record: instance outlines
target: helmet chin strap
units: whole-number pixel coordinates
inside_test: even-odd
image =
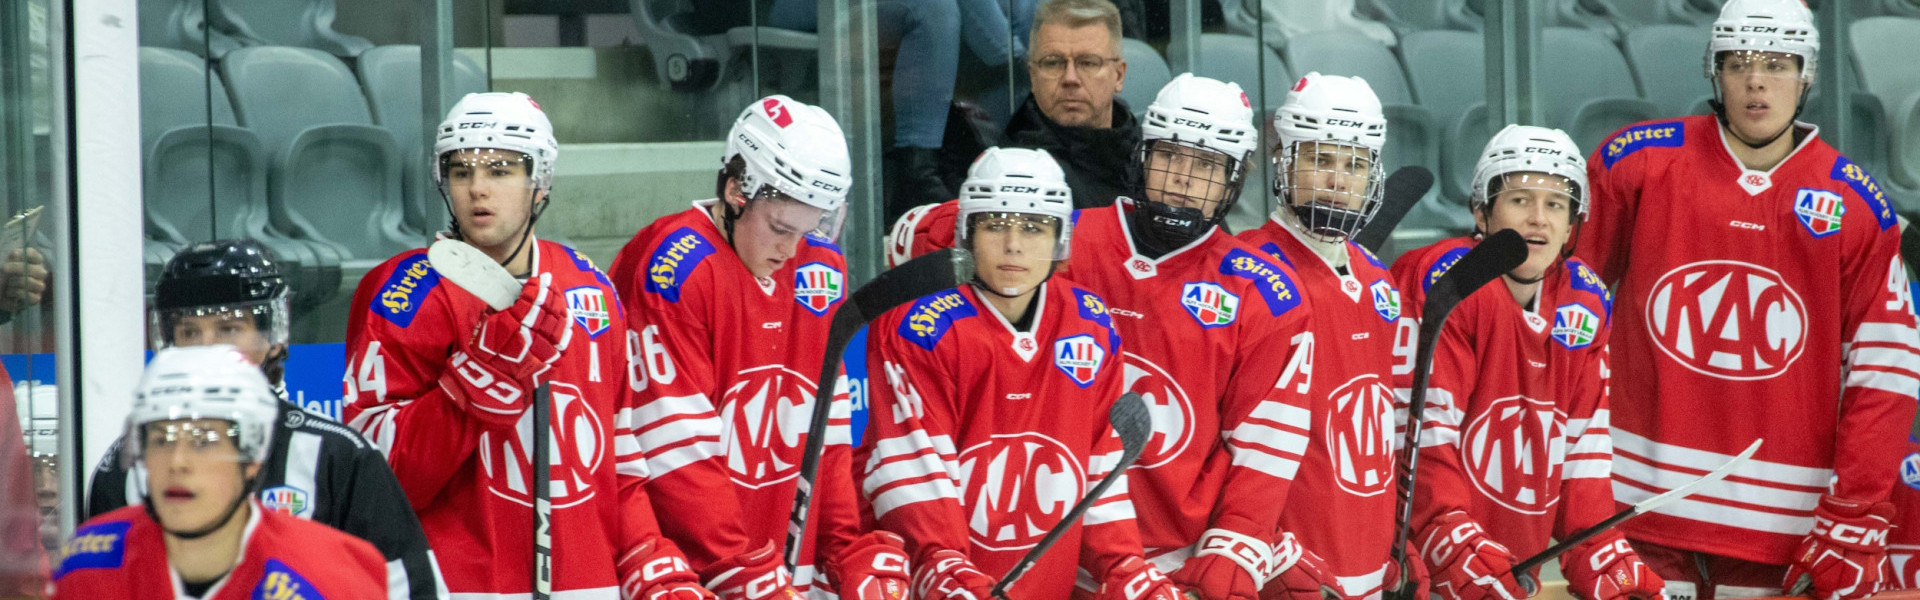
[[[1807,98],[1810,93],[1810,86],[1804,84],[1793,116],[1786,125],[1777,132],[1763,141],[1755,142],[1748,139],[1732,127],[1729,122],[1726,105],[1720,98],[1723,94],[1719,88],[1719,84],[1716,80],[1713,84],[1715,92],[1714,97],[1708,101],[1717,118],[1723,130],[1728,132],[1738,141],[1752,149],[1759,149],[1770,145],[1793,130],[1798,118],[1801,114],[1805,107]]]
[[[549,195],[535,202],[525,223],[521,229],[513,253],[499,263],[503,266],[510,264],[527,248],[531,230],[550,202],[550,188],[535,191],[545,191]],[[443,205],[447,209],[449,217],[449,232],[454,239],[467,241],[451,205],[450,196],[443,185],[442,189]]]

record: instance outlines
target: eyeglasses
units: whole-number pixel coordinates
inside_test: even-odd
[[[1046,79],[1056,79],[1065,75],[1070,63],[1082,77],[1097,77],[1103,75],[1109,66],[1120,61],[1120,57],[1109,57],[1094,55],[1078,55],[1071,58],[1059,55],[1047,55],[1030,61],[1032,72]]]

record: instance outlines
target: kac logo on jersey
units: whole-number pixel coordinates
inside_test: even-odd
[[[929,351],[933,350],[945,333],[957,321],[978,315],[977,309],[957,290],[949,290],[921,298],[914,303],[901,323],[897,332],[899,336]]]
[[[268,559],[262,578],[250,595],[251,600],[326,600],[310,582],[279,559]]]
[[[1812,188],[1802,188],[1798,190],[1794,208],[1795,215],[1807,230],[1816,238],[1823,238],[1840,231],[1845,211],[1844,201],[1838,194],[1824,190]]]
[[[1055,365],[1080,387],[1085,388],[1089,386],[1103,364],[1106,352],[1092,336],[1085,333],[1056,340],[1054,347]]]
[[[1604,166],[1609,169],[1620,160],[1642,148],[1651,147],[1681,147],[1684,142],[1684,123],[1676,122],[1654,123],[1633,127],[1621,132],[1609,141],[1605,147],[1603,158]]]
[[[1861,167],[1842,156],[1837,159],[1830,176],[1834,180],[1843,182],[1853,189],[1867,204],[1880,224],[1882,231],[1892,227],[1897,221],[1883,187],[1879,186],[1876,180]]]
[[[820,262],[811,262],[796,269],[794,282],[795,298],[799,304],[817,316],[824,316],[829,308],[843,297],[844,276],[840,271]]]
[[[1122,355],[1123,385],[1126,391],[1137,393],[1143,400],[1150,413],[1153,432],[1135,464],[1139,468],[1151,469],[1167,463],[1182,454],[1193,437],[1194,408],[1187,394],[1175,379],[1163,369],[1145,358],[1129,352]]]
[[[680,286],[697,266],[708,256],[716,252],[713,245],[689,227],[681,227],[670,234],[656,249],[649,262],[648,277],[645,288],[649,292],[658,294],[670,302],[677,303],[680,297]]]
[[[1744,262],[1712,259],[1676,267],[1654,283],[1646,300],[1645,315],[1647,329],[1662,352],[1677,363],[1701,374],[1729,380],[1763,380],[1782,374],[1800,357],[1808,339],[1809,313],[1805,303],[1777,271]]]
[[[420,253],[398,263],[381,288],[381,292],[373,300],[370,307],[372,311],[402,328],[409,326],[421,304],[440,281],[439,273],[433,270],[425,253]]]
[[[1442,276],[1468,252],[1468,248],[1460,247],[1445,252],[1439,259],[1434,262],[1421,282],[1423,292],[1430,291],[1431,286]]]
[[[1383,279],[1375,282],[1369,287],[1375,311],[1387,322],[1394,323],[1401,316],[1401,296],[1399,290]]]
[[[290,486],[277,486],[263,491],[261,495],[262,506],[266,509],[297,517],[307,518],[311,508],[308,493],[304,490]]]
[[[989,440],[964,449],[959,455],[960,491],[968,514],[966,520],[971,540],[983,548],[1000,551],[1020,551],[1034,547],[1052,527],[1065,517],[1084,492],[1086,481],[1084,462],[1057,440],[1037,433],[994,434]]]
[[[1557,503],[1562,467],[1566,453],[1565,418],[1552,403],[1522,396],[1512,396],[1492,401],[1462,432],[1460,448],[1462,462],[1474,487],[1485,496],[1510,509],[1527,514],[1544,514]]]
[[[1900,469],[1901,480],[1908,486],[1920,491],[1920,453],[1909,453],[1902,461]]]
[[[573,322],[579,324],[592,340],[610,328],[611,321],[604,293],[601,289],[593,286],[580,286],[566,291],[566,298],[570,315]]]
[[[123,565],[126,535],[132,524],[128,521],[116,521],[83,527],[75,531],[74,536],[63,545],[55,562],[58,566],[52,575],[56,581],[66,574],[79,569],[116,569]]]
[[[1368,497],[1385,492],[1390,482],[1393,468],[1392,443],[1395,395],[1392,389],[1376,374],[1366,374],[1351,379],[1329,394],[1335,409],[1327,413],[1320,433],[1328,448],[1339,487],[1353,496]]]
[[[554,380],[550,385],[553,408],[549,422],[549,468],[551,486],[549,496],[553,508],[557,510],[580,504],[594,497],[598,478],[595,474],[610,452],[612,445],[605,423],[611,421],[611,415],[604,419],[576,385]],[[478,448],[488,490],[499,497],[530,508],[534,503],[531,494],[533,433],[532,413],[528,411],[509,429],[489,429],[481,434]]]
[[[1235,319],[1239,308],[1240,298],[1216,284],[1207,282],[1185,284],[1181,299],[1182,305],[1203,328],[1211,329],[1231,324]]]
[[[1566,304],[1557,308],[1551,334],[1553,339],[1569,350],[1578,350],[1589,346],[1595,339],[1600,323],[1600,318],[1587,308],[1579,304]]]
[[[738,374],[722,394],[718,405],[721,421],[726,427],[722,442],[726,450],[726,463],[730,478],[741,487],[756,489],[790,480],[797,476],[810,420],[816,387],[809,378],[778,363],[749,369]]]

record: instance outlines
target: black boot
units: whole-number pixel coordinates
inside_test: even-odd
[[[886,171],[891,177],[886,205],[886,223],[891,224],[907,211],[917,206],[944,202],[955,198],[940,177],[938,149],[926,148],[898,147],[890,150],[886,155]]]

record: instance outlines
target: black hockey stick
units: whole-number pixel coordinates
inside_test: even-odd
[[[842,355],[853,336],[871,320],[891,309],[919,298],[955,287],[975,277],[972,255],[963,249],[949,248],[924,255],[881,273],[857,290],[837,308],[831,322],[816,393],[785,544],[785,563],[790,572],[796,568],[809,513],[812,486],[816,479],[831,411],[830,402],[833,396]]]
[[[1390,175],[1384,183],[1382,206],[1376,214],[1355,237],[1354,241],[1371,252],[1378,253],[1410,209],[1419,202],[1432,187],[1434,180],[1433,173],[1424,167],[1414,165],[1400,168]]]
[[[1403,446],[1397,464],[1398,501],[1395,537],[1389,556],[1401,569],[1400,581],[1394,583],[1387,596],[1389,600],[1415,600],[1419,593],[1408,588],[1406,547],[1411,533],[1412,503],[1422,418],[1437,340],[1445,320],[1458,304],[1482,286],[1521,265],[1528,256],[1527,243],[1516,231],[1505,229],[1486,237],[1445,271],[1429,288],[1422,309]]]
[[[1022,576],[1072,527],[1078,524],[1084,514],[1101,495],[1136,461],[1152,431],[1151,417],[1143,401],[1137,393],[1128,392],[1115,401],[1109,412],[1110,423],[1124,447],[1120,461],[1081,499],[1047,533],[991,590],[991,596],[1000,600],[1007,600],[1006,590]]]
[[[1651,497],[1621,511],[1601,522],[1572,534],[1546,549],[1516,564],[1511,570],[1517,581],[1530,596],[1540,589],[1537,580],[1530,574],[1532,570],[1563,554],[1575,546],[1611,529],[1636,516],[1650,512],[1665,504],[1687,497],[1726,477],[1747,460],[1761,447],[1764,439],[1756,439],[1741,453],[1706,475],[1694,481]],[[1789,595],[1799,595],[1801,590]]]
[[[549,433],[551,401],[551,384],[543,382],[535,388],[532,410],[532,440],[531,459],[533,470],[533,501],[535,512],[534,531],[533,600],[551,600],[553,578],[552,567],[550,480]]]

